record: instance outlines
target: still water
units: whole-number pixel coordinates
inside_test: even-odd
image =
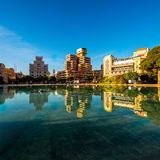
[[[6,87],[0,88],[0,160],[151,160],[160,160],[160,88],[143,88],[107,87],[101,87],[57,86],[52,86],[48,87]]]

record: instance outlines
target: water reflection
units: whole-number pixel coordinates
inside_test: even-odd
[[[66,111],[70,113],[71,112],[76,111],[77,115],[78,118],[82,118],[84,117],[86,113],[86,109],[90,107],[92,99],[92,94],[88,93],[85,93],[85,94],[82,92],[78,90],[71,91],[67,90],[65,92],[65,97],[64,95],[65,101]]]
[[[141,117],[147,117],[147,112],[142,109],[141,102],[145,100],[147,97],[143,95],[138,95],[135,97],[130,97],[125,95],[121,93],[117,93],[107,92],[104,91],[104,110],[108,112],[112,112],[114,106],[115,107],[120,107],[125,108],[132,109],[134,113]]]
[[[6,86],[4,86],[4,87],[0,89],[0,104],[6,103],[4,102],[8,99],[10,99],[14,98],[14,97],[16,93],[16,89],[10,88],[9,88]]]
[[[19,160],[32,160],[36,159],[41,160],[62,159],[70,159],[74,160],[83,159],[87,160],[92,159],[116,159],[131,160],[158,159],[160,151],[160,88],[139,88],[113,87],[80,87],[52,86],[50,87],[5,87],[0,89],[0,152],[0,159],[6,160],[10,159]],[[40,92],[38,91],[43,88],[46,92]]]
[[[160,88],[146,88],[142,87],[136,88],[133,87],[128,89],[127,87],[95,87],[97,86],[89,87],[79,86],[74,87],[70,86],[61,86],[39,87],[8,87],[6,86],[0,89],[0,104],[7,103],[8,99],[12,99],[19,93],[24,93],[29,96],[28,103],[33,105],[36,111],[41,111],[44,109],[44,105],[51,104],[49,105],[54,106],[54,102],[50,101],[60,95],[64,97],[64,103],[65,109],[67,113],[73,113],[79,118],[83,118],[88,116],[86,111],[90,112],[90,108],[92,108],[92,103],[93,97],[100,97],[100,101],[102,102],[103,106],[105,112],[114,112],[114,108],[128,109],[133,111],[133,113],[140,117],[146,118],[146,117],[154,121],[155,123],[160,124]],[[42,87],[45,92],[38,92]],[[51,99],[49,101],[49,95]]]
[[[30,93],[29,96],[29,103],[32,104],[33,104],[37,111],[40,110],[42,110],[44,105],[46,104],[44,103],[48,103],[48,99],[49,93],[48,92],[46,93]]]

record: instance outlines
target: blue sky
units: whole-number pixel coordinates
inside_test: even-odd
[[[50,72],[52,69],[61,70],[64,68],[64,63],[66,54],[71,53],[75,53],[77,48],[84,47],[88,49],[88,56],[92,58],[92,64],[94,69],[99,69],[105,55],[112,54],[117,57],[126,57],[131,56],[136,49],[142,47],[147,47],[151,48],[160,44],[160,0],[0,0],[0,62],[2,62],[9,67],[17,66],[17,71],[23,71],[26,75],[28,72],[28,64],[33,62],[35,56],[38,55],[44,56],[45,62],[49,64],[49,68]]]

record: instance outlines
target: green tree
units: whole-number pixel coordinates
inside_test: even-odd
[[[50,76],[48,79],[49,83],[56,83],[56,77],[54,76]]]
[[[85,75],[84,78],[85,82],[92,82],[94,77],[91,75]]]
[[[123,77],[127,80],[137,80],[138,78],[138,73],[136,72],[129,72],[123,75]]]
[[[73,76],[70,76],[66,77],[66,82],[71,83],[69,82],[73,82],[74,78]]]
[[[151,72],[153,75],[157,75],[157,73],[160,68],[160,46],[156,46],[158,47],[155,47],[151,50],[148,52],[146,59],[144,59],[141,63],[141,67],[143,71]]]

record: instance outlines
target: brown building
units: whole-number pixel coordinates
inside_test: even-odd
[[[64,78],[64,77],[67,78],[71,77],[75,80],[78,80],[83,81],[85,76],[93,76],[91,61],[92,60],[88,57],[86,57],[87,51],[87,49],[85,48],[79,48],[78,50],[77,48],[77,53],[76,55],[72,54],[69,54],[66,56],[65,67],[64,66],[65,71],[61,71],[57,72],[57,77]]]
[[[13,68],[5,68],[7,76],[10,80],[12,80],[16,79],[16,74]]]
[[[57,78],[63,78],[61,79],[66,78],[66,72],[64,71],[58,71],[56,75]]]
[[[65,69],[65,70],[72,71],[77,71],[78,59],[76,55],[70,54],[66,56]]]
[[[86,57],[87,51],[87,49],[85,48],[80,48],[78,49],[77,50],[78,64],[77,77],[76,79],[81,81],[82,82],[83,82],[86,76],[93,76],[91,61],[92,60],[88,57]]]
[[[8,83],[9,78],[11,80],[12,80],[16,79],[16,75],[14,69],[12,68],[6,68],[4,64],[2,63],[0,63],[0,77],[2,77],[4,83]]]
[[[93,81],[96,82],[97,82],[98,79],[101,78],[101,73],[102,75],[101,71],[102,72],[101,70],[94,70],[92,71],[93,75]]]

